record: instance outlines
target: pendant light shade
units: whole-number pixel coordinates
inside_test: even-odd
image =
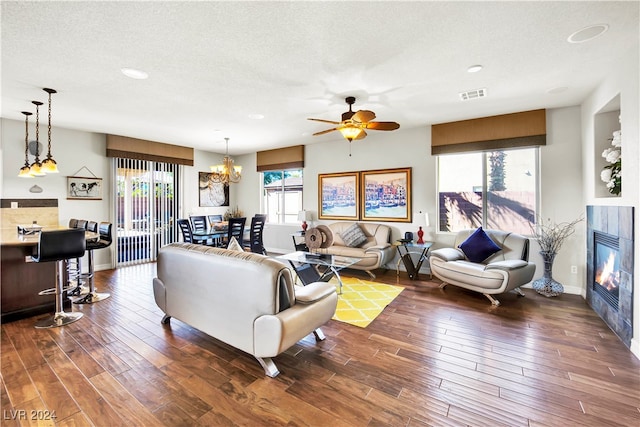
[[[48,93],[48,150],[47,157],[42,163],[42,170],[46,173],[59,173],[57,162],[53,158],[51,152],[51,95],[58,92],[56,90],[48,88],[44,88],[43,90]]]
[[[31,178],[35,177],[31,174],[30,167],[28,157],[28,121],[29,117],[33,113],[24,111],[21,113],[25,115],[25,163],[23,167],[19,171],[18,177],[25,178]]]
[[[36,147],[35,158],[34,162],[30,166],[30,173],[35,176],[43,176],[46,174],[42,170],[42,165],[39,158],[39,149],[40,145],[39,140],[39,106],[43,104],[42,102],[38,101],[32,101],[33,104],[36,105]]]

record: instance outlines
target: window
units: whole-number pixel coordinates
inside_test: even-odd
[[[535,222],[538,199],[538,180],[537,176],[538,148],[501,150],[478,153],[444,155],[438,156],[438,230],[445,232],[456,232],[463,229],[482,227],[489,229],[509,230],[524,235],[531,235],[529,224]]]
[[[263,172],[263,211],[268,215],[268,222],[277,224],[294,223],[298,223],[298,212],[302,210],[303,173],[302,169],[291,169],[293,170],[271,171],[267,171]]]

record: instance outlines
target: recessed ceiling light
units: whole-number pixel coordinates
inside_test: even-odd
[[[264,119],[265,116],[262,114],[250,114],[247,116],[251,119],[258,120]]]
[[[149,78],[148,77],[148,73],[147,73],[143,71],[131,68],[122,68],[121,71],[124,75],[130,78],[136,79],[140,79],[140,80]]]
[[[558,94],[563,92],[567,90],[568,88],[564,86],[558,86],[560,87],[555,87],[551,88],[546,91],[549,94]]]
[[[570,35],[566,40],[570,43],[582,43],[593,39],[601,35],[608,30],[609,26],[608,24],[595,24],[597,25],[592,25],[579,30]]]
[[[470,66],[467,70],[467,72],[472,73],[478,72],[478,71],[482,70],[483,66],[481,65],[472,65],[474,66]]]

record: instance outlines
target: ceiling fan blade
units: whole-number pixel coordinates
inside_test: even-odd
[[[338,130],[338,128],[333,128],[331,129],[330,129],[314,133],[313,136],[323,135],[324,134],[334,131]]]
[[[332,121],[328,120],[312,118],[308,118],[307,120],[309,120],[321,122],[325,123],[336,124],[336,125],[342,123],[340,122]]]
[[[353,120],[362,123],[370,122],[372,120],[376,117],[374,112],[367,110],[359,110],[350,118]]]
[[[365,124],[365,127],[368,129],[378,130],[389,131],[398,129],[400,126],[398,123],[394,122],[370,122]]]

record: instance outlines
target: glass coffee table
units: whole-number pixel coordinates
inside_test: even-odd
[[[289,261],[304,286],[310,283],[320,281],[328,281],[335,276],[339,284],[339,294],[342,294],[342,289],[343,285],[338,272],[353,265],[360,261],[361,258],[324,254],[317,254],[299,251],[275,257],[278,259]]]

